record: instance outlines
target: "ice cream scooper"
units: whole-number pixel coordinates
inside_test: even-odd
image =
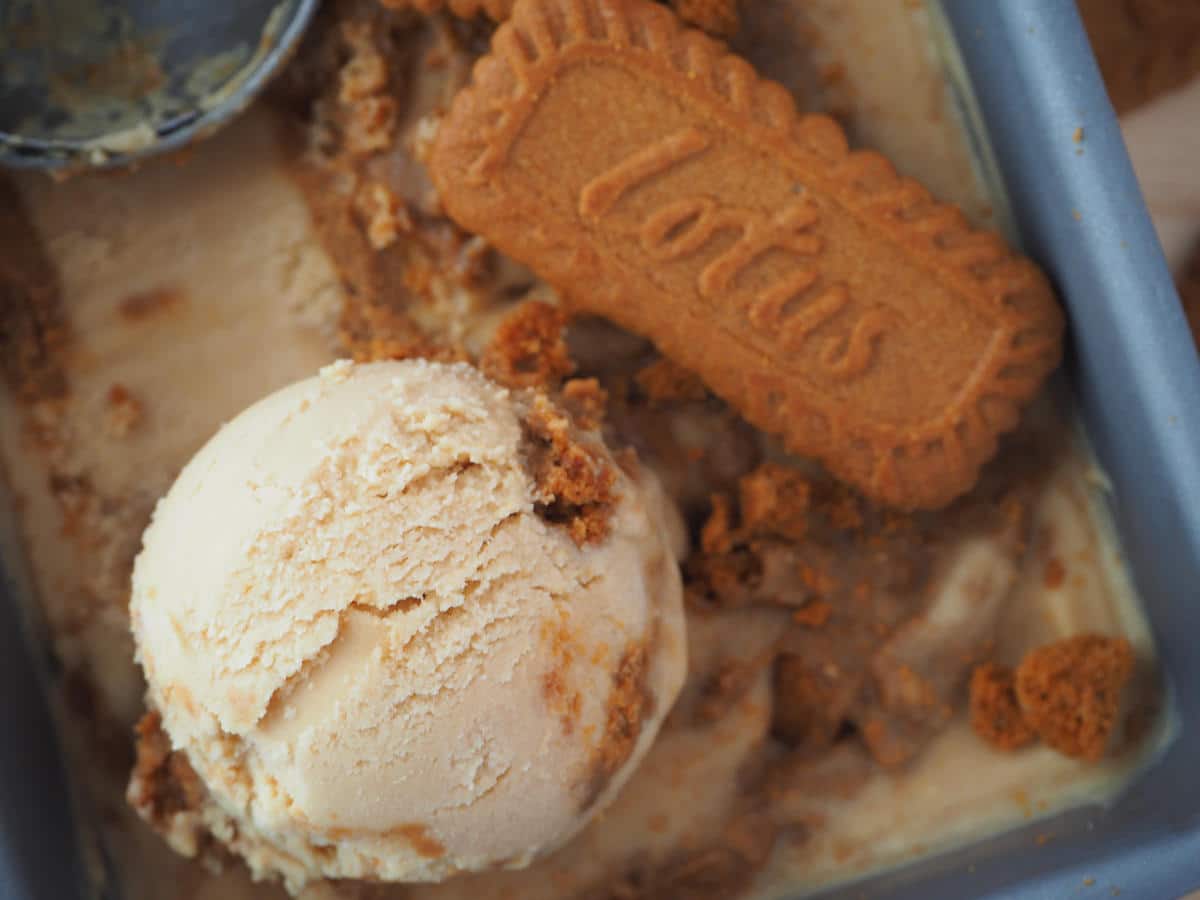
[[[153,154],[179,148],[216,130],[247,106],[287,58],[311,17],[317,0],[0,0],[0,165],[68,171],[82,168],[120,166]]]

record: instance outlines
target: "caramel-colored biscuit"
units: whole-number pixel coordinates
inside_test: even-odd
[[[445,9],[449,10],[452,14],[461,18],[471,18],[483,14],[495,21],[502,21],[508,17],[512,10],[515,0],[379,0],[383,6],[393,9],[412,9],[421,13],[428,14]]]
[[[904,508],[938,508],[966,490],[1060,356],[1062,317],[1047,282],[1034,265],[1012,253],[997,235],[972,231],[959,209],[937,203],[920,184],[898,177],[890,163],[875,152],[849,152],[842,130],[828,117],[798,117],[789,94],[700,32],[684,29],[667,9],[641,0],[521,0],[439,128],[430,168],[447,214],[546,278],[575,309],[598,313],[654,340],[663,353],[694,372],[759,428],[782,436],[790,450],[822,460],[833,474],[881,501]]]
[[[730,37],[738,31],[739,23],[737,0],[670,0],[671,5],[682,20],[709,33],[722,37]],[[396,9],[408,8],[426,14],[445,9],[458,17],[468,19],[482,14],[497,22],[502,22],[510,16],[516,0],[379,0],[386,7]]]

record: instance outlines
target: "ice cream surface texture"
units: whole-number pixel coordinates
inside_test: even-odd
[[[184,751],[206,789],[202,824],[248,862],[256,877],[281,877],[293,892],[319,877],[430,881],[464,870],[521,866],[568,839],[615,794],[647,749],[681,686],[687,668],[680,580],[652,489],[617,466],[597,436],[580,435],[616,473],[616,497],[606,538],[582,546],[539,508],[525,419],[532,397],[497,386],[468,365],[408,361],[333,365],[260,401],[223,427],[188,464],[156,510],[133,576],[132,625],[150,696],[175,749]]]

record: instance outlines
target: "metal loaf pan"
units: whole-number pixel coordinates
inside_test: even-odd
[[[1113,483],[1112,512],[1155,633],[1178,725],[1176,736],[1159,760],[1110,804],[1076,809],[1051,819],[839,889],[828,895],[837,898],[1003,898],[1007,900],[1121,895],[1148,900],[1174,900],[1200,884],[1200,653],[1192,649],[1200,633],[1200,365],[1168,271],[1142,199],[1073,0],[945,0],[938,9],[953,34],[964,108],[979,111],[975,136],[982,154],[993,159],[1007,191],[1017,232],[1028,251],[1050,271],[1068,307],[1072,328],[1066,373],[1081,406],[1088,434]],[[46,662],[30,640],[15,597],[0,598],[0,897],[16,900],[68,900],[86,897],[84,866],[52,724],[36,685],[43,683]],[[1034,846],[1036,833],[1055,835],[1047,846]],[[1087,137],[1081,146],[1072,139],[1079,127]]]

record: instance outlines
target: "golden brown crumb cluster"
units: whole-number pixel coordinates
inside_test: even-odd
[[[970,533],[988,534],[1016,554],[1029,533],[1030,517],[1019,469],[1007,471],[1002,488],[991,474],[976,496],[936,516],[900,514],[881,510],[823,476],[769,461],[740,478],[736,492],[715,495],[710,514],[699,531],[699,547],[684,564],[687,599],[695,612],[761,607],[788,610],[770,666],[773,691],[771,734],[802,756],[827,751],[848,736],[860,742],[880,766],[893,767],[907,763],[950,721],[972,664],[990,653],[985,635],[938,635],[943,648],[933,655],[921,649],[932,633],[922,619],[941,553]],[[751,677],[738,664],[719,670],[706,686],[700,716],[730,707]]]
[[[460,361],[467,358],[465,350],[436,341],[416,326],[409,316],[387,305],[359,304],[348,303],[343,309],[338,333],[342,348],[357,362],[367,362],[421,358],[446,362]]]
[[[567,347],[565,336],[567,318],[562,309],[540,301],[529,301],[519,305],[504,317],[480,359],[480,367],[485,374],[499,383],[512,388],[556,388],[575,368]]]
[[[1026,719],[1046,744],[1066,755],[1092,761],[1102,758],[1117,721],[1121,690],[1132,675],[1134,660],[1132,648],[1126,639],[1081,634],[1037,649],[1028,654],[1017,669],[1015,683],[1017,696]]]
[[[984,740],[1001,750],[1015,750],[1028,745],[1036,739],[1036,735],[1022,713],[1016,696],[1013,671],[1008,667],[995,663],[985,663],[975,668],[971,676],[969,708],[970,722],[973,729]]]
[[[192,768],[185,754],[172,749],[169,738],[162,728],[161,715],[152,709],[142,717],[135,728],[136,748],[136,760],[130,782],[128,796],[129,802],[142,818],[159,830],[168,831],[176,814],[198,811],[206,795],[204,786]]]
[[[850,592],[868,592],[867,573],[855,573],[843,563],[846,556],[875,548],[903,549],[921,553],[914,518],[875,509],[852,491],[825,478],[813,478],[796,468],[767,461],[739,479],[737,495],[717,494],[712,498],[712,510],[700,533],[700,551],[687,561],[689,601],[698,606],[716,604],[721,606],[774,605],[799,610],[814,601],[826,601]],[[905,568],[905,560],[894,561]],[[836,546],[842,553],[829,552]]]
[[[340,119],[345,150],[354,155],[365,155],[385,150],[391,146],[396,131],[397,103],[389,88],[389,72],[387,62],[376,41],[374,29],[368,22],[348,21],[341,24],[342,36],[350,51],[350,57],[339,73],[338,98],[343,115]]]
[[[992,663],[977,667],[972,675],[970,695],[971,725],[978,735],[1001,750],[1015,750],[1040,737],[1047,745],[1066,755],[1094,762],[1104,757],[1117,722],[1121,691],[1133,674],[1134,654],[1127,639],[1082,634],[1038,648],[1027,654],[1015,672],[1007,667]]]
[[[563,526],[578,546],[601,542],[609,534],[611,516],[619,497],[616,488],[616,473],[593,441],[582,440],[579,430],[567,415],[543,393],[534,393],[523,421],[526,441],[526,460],[535,485],[538,513],[550,522]]]

